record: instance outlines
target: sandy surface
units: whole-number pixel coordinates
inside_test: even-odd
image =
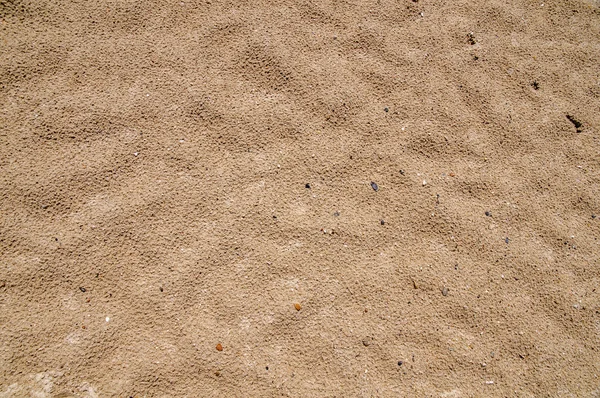
[[[100,1],[0,0],[0,397],[273,397],[599,397],[600,389],[600,7],[596,0],[518,1],[383,0],[377,1]]]

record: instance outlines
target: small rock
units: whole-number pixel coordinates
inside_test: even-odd
[[[485,214],[487,217],[491,217],[491,212],[487,211],[486,210]]]
[[[219,351],[223,351],[223,348],[222,343],[221,345],[220,343],[216,345],[216,350]]]
[[[378,185],[374,182],[372,181],[370,184],[372,188],[374,191],[378,191]]]
[[[401,175],[405,175],[405,171],[401,169],[400,172]]]
[[[509,239],[507,236],[505,239],[505,243],[508,244],[509,244]]]
[[[422,185],[425,186],[427,185],[427,181],[425,180],[423,180]]]
[[[333,214],[335,217],[339,217],[340,216],[340,212],[338,211],[334,212]]]
[[[594,219],[596,218],[596,215],[594,214],[592,214],[591,218]]]
[[[294,306],[294,308],[298,311],[300,311],[302,307],[301,306],[299,303],[295,303]]]
[[[448,296],[449,290],[447,287],[443,287],[441,290],[443,296]]]
[[[450,177],[455,177],[455,173],[452,172],[450,173],[449,174]]]
[[[305,186],[306,189],[310,189],[311,187],[309,183],[306,183]]]
[[[366,338],[362,340],[363,345],[366,347],[370,345],[371,345],[373,339],[371,338],[373,337],[367,336]]]
[[[80,289],[80,291],[85,293],[86,292],[86,288],[82,287],[78,288]]]
[[[385,221],[382,219],[381,221],[380,219],[380,224],[383,225],[385,225]]]
[[[386,113],[389,112],[389,108],[385,107],[384,110]]]
[[[398,366],[402,366],[403,365],[403,361],[398,361],[397,365],[398,363]]]

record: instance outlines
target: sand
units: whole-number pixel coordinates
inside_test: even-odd
[[[481,0],[276,1],[0,0],[0,397],[599,397],[600,385],[600,3],[592,0],[523,1]]]

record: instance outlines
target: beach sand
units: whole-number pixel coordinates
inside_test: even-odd
[[[597,1],[435,0],[322,1],[0,0],[0,397],[600,397],[600,9]]]

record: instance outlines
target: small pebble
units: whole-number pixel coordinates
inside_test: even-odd
[[[509,244],[509,239],[507,236],[505,239],[505,243],[508,244]]]
[[[441,291],[443,296],[448,296],[449,290],[447,287],[443,287]]]
[[[362,342],[365,347],[369,346],[372,342],[372,338],[368,336],[367,338],[366,336],[366,338],[362,340]]]
[[[86,292],[86,288],[82,287],[79,288],[81,292]]]
[[[491,212],[487,211],[486,210],[485,214],[487,217],[491,217]]]
[[[595,213],[594,215],[593,213],[591,217],[593,218],[591,219],[593,219],[597,218],[596,217]]]
[[[403,361],[398,361],[397,365],[398,363],[398,366],[402,366],[403,365]]]
[[[159,287],[160,292],[163,292],[164,291],[163,287]]]
[[[385,107],[384,110],[385,112],[389,112],[389,108]]]
[[[405,174],[405,171],[404,170],[400,170],[400,174],[403,175]]]
[[[306,189],[310,189],[311,187],[309,183],[306,183],[305,186]]]
[[[385,221],[382,219],[381,221],[380,219],[380,224],[383,225],[385,225]]]
[[[294,306],[297,311],[300,311],[302,307],[301,306],[299,303],[295,303]]]
[[[427,181],[425,180],[423,180],[422,185],[425,186],[427,185]]]
[[[340,215],[339,211],[337,211],[332,214],[336,217],[339,217]]]
[[[374,191],[378,191],[378,186],[375,182],[371,182],[370,184],[371,186]]]
[[[221,345],[220,343],[216,345],[216,350],[219,351],[223,351],[223,348],[222,343]]]
[[[450,173],[449,174],[450,177],[455,177],[455,173],[452,172]]]

